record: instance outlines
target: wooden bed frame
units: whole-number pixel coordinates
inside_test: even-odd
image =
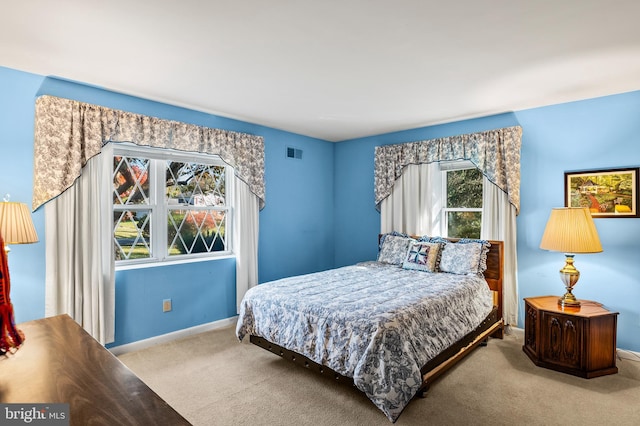
[[[422,397],[434,381],[479,345],[485,345],[489,337],[502,339],[504,335],[503,308],[503,271],[504,263],[503,242],[490,240],[491,246],[487,256],[487,269],[484,273],[485,279],[494,296],[494,308],[489,315],[477,328],[428,362],[421,370],[423,382],[416,395]],[[330,377],[335,380],[353,385],[353,378],[345,376],[327,367],[317,363],[305,356],[282,347],[261,337],[250,335],[250,342],[279,356],[318,373]],[[458,239],[447,239],[454,242]]]

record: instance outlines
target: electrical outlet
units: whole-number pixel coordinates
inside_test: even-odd
[[[172,303],[171,299],[164,299],[163,302],[163,312],[170,312],[172,309]]]

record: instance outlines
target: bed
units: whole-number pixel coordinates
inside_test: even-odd
[[[236,332],[240,342],[247,335],[252,343],[314,371],[354,385],[374,403],[391,422],[395,422],[409,402],[416,396],[422,396],[432,382],[478,345],[486,343],[489,337],[503,338],[502,295],[503,244],[499,241],[463,240],[410,236],[391,232],[380,236],[379,254],[377,260],[325,271],[277,280],[251,288],[242,300]]]

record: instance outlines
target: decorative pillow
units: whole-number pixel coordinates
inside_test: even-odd
[[[477,239],[461,238],[457,243],[459,244],[478,243],[482,244],[482,251],[480,261],[479,269],[479,273],[484,273],[487,268],[487,256],[491,246],[491,244],[488,240],[482,239]]]
[[[409,245],[409,248],[402,266],[405,269],[417,270],[429,272],[436,272],[437,265],[441,244],[425,242],[416,242]]]
[[[407,253],[408,248],[411,243],[415,241],[412,238],[396,235],[387,234],[389,235],[385,235],[378,256],[378,262],[397,265],[402,265],[403,262]]]
[[[440,271],[457,274],[480,274],[486,270],[486,255],[488,248],[484,244],[477,242],[467,242],[463,243],[449,243],[444,245],[439,266]]]
[[[382,248],[382,246],[387,236],[398,236],[411,239],[413,238],[410,235],[396,231],[391,231],[393,232],[383,234],[380,236],[378,250],[379,252]]]

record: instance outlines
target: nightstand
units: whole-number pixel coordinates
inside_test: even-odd
[[[585,378],[590,378],[617,373],[616,360],[616,344],[617,312],[611,312],[596,302],[581,300],[581,307],[562,307],[557,304],[558,296],[545,296],[543,297],[525,298],[525,329],[523,350],[536,365]]]

